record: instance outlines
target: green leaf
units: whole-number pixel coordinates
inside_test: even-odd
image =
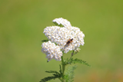
[[[84,64],[88,66],[90,66],[86,61],[79,59],[75,58],[77,59],[74,59],[73,58],[72,63],[76,64],[74,63],[80,63]]]
[[[43,78],[40,82],[44,82],[54,79],[59,78],[55,76],[50,76],[48,77]]]
[[[69,58],[71,59],[66,59],[65,64],[65,65],[78,63],[84,64],[88,66],[90,66],[87,62],[80,59],[75,58],[77,59]]]
[[[42,42],[48,42],[50,40],[42,40]]]
[[[49,76],[42,79],[41,80],[40,82],[44,82],[54,79],[59,78],[60,80],[61,74],[59,72],[55,71],[45,71],[48,73],[53,73],[53,76]]]
[[[44,72],[50,73],[54,73],[59,74],[59,72],[55,71],[46,71]]]
[[[75,64],[74,66],[70,66],[66,69],[64,79],[65,77],[66,82],[73,82],[74,75],[74,71],[76,68]]]

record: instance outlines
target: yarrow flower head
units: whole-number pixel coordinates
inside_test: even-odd
[[[46,59],[47,57],[49,62],[51,59],[54,59],[58,61],[61,61],[62,51],[60,51],[60,47],[55,45],[55,44],[50,41],[46,42],[45,41],[42,45],[42,52],[46,54]]]
[[[77,27],[72,26],[68,20],[61,18],[57,18],[52,21],[56,23],[59,25],[61,25],[59,24],[63,25],[63,27],[57,26],[49,26],[45,28],[43,33],[44,33],[47,38],[52,42],[56,44],[58,47],[59,45],[59,53],[60,51],[60,50],[64,52],[65,53],[66,53],[72,50],[77,51],[78,51],[78,49],[80,46],[81,44],[83,47],[84,43],[84,38],[85,36],[83,32]],[[50,58],[48,54],[49,59],[47,60],[53,59],[51,58],[55,57],[50,55]],[[71,43],[68,41],[71,40]],[[70,44],[67,44],[68,43]]]
[[[57,18],[52,21],[56,23],[59,25],[61,24],[66,27],[69,26],[71,26],[70,22],[66,19],[61,18]]]

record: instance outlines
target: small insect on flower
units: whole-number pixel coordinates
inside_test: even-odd
[[[66,45],[69,46],[69,44],[73,42],[73,38],[71,39],[70,39],[67,41],[65,47]]]

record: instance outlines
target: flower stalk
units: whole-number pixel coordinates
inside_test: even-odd
[[[64,82],[64,75],[65,67],[64,63],[63,56],[61,57],[62,61],[61,60],[62,64],[62,82]]]

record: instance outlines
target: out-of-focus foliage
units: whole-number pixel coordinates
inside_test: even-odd
[[[63,78],[66,78],[66,82],[73,82],[74,80],[73,81],[74,77],[74,71],[76,68],[76,66],[70,66],[66,69],[65,73],[65,77]]]
[[[123,82],[123,31],[122,33],[123,27],[123,4],[122,6],[123,1],[121,0],[67,0],[0,0],[0,82],[39,82],[44,76],[50,76],[43,71],[50,70],[58,70],[61,62],[53,60],[47,63],[47,58],[46,60],[45,55],[41,51],[41,45],[42,41],[47,39],[43,33],[43,29],[47,26],[55,25],[51,21],[55,18],[62,17],[69,20],[73,26],[77,26],[82,30],[85,35],[85,45],[81,47],[80,46],[81,50],[73,57],[77,58],[82,59],[86,61],[91,65],[90,67],[82,64],[78,64],[77,70],[76,68],[75,73],[74,81],[77,82]],[[70,57],[70,52],[63,57]],[[60,80],[53,80],[50,82],[57,82]]]

